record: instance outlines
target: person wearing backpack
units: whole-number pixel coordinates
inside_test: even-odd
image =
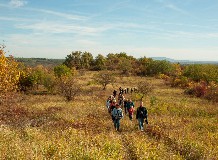
[[[137,121],[138,119],[139,128],[142,132],[144,129],[144,122],[145,120],[146,124],[148,124],[147,115],[147,111],[146,107],[143,106],[143,102],[141,101],[140,105],[137,109],[136,116]]]
[[[131,106],[129,110],[128,109],[129,114],[129,118],[132,122],[134,110],[134,106]]]
[[[116,104],[116,107],[113,109],[112,114],[114,125],[116,131],[119,131],[120,127],[120,121],[123,117],[123,114],[122,109],[121,109],[119,104]]]
[[[129,109],[131,108],[132,105],[134,108],[134,103],[130,98],[127,102],[126,107],[127,105],[127,110],[129,113]]]
[[[116,104],[117,104],[115,99],[113,99],[108,110],[109,114],[111,114],[112,121],[114,121],[114,118],[112,113],[114,108],[116,108]]]

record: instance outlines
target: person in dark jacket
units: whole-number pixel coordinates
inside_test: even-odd
[[[128,112],[127,107],[128,99],[125,99],[124,102],[124,108],[125,114],[127,114],[127,110]]]
[[[140,102],[140,106],[137,108],[136,117],[137,121],[138,119],[139,128],[142,132],[144,129],[144,122],[145,120],[146,124],[148,124],[147,115],[147,111],[146,107],[143,106],[143,102]]]
[[[114,125],[116,131],[119,131],[120,125],[120,120],[123,118],[123,114],[122,109],[121,109],[119,104],[116,104],[116,107],[113,109],[112,114]]]
[[[118,91],[114,90],[113,93],[114,98],[116,98],[117,92]]]

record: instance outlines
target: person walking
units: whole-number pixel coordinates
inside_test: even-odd
[[[128,112],[127,107],[128,99],[125,99],[124,102],[124,110],[125,114],[127,114],[127,110]]]
[[[133,118],[134,108],[132,105],[128,111],[129,113],[129,119],[132,121]]]
[[[111,97],[108,97],[107,102],[106,100],[106,104],[107,110],[109,110],[112,99],[111,101]]]
[[[123,106],[123,101],[124,103],[125,98],[123,94],[120,94],[118,98],[119,102],[119,105],[122,106]]]
[[[137,109],[136,116],[137,121],[138,119],[139,129],[142,131],[144,131],[144,122],[145,120],[146,124],[148,124],[147,115],[147,111],[146,107],[143,106],[143,102],[141,100],[140,105]]]
[[[116,98],[117,92],[118,91],[114,90],[113,93],[114,98]]]
[[[123,117],[123,114],[122,109],[121,109],[119,104],[116,104],[116,106],[113,110],[112,113],[114,125],[116,131],[119,131],[120,129],[120,121]]]
[[[133,101],[130,99],[127,101],[126,107],[127,105],[127,110],[129,113],[129,109],[131,108],[132,105],[134,109],[134,105],[135,106]]]
[[[113,117],[112,113],[114,108],[116,108],[116,104],[117,104],[115,99],[113,99],[108,110],[108,111],[111,116],[113,122]]]
[[[134,102],[130,99],[128,100],[126,105],[129,116],[129,119],[132,120],[134,109]],[[130,111],[130,109],[131,109],[131,110]]]

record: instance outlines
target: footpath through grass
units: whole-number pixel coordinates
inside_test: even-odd
[[[80,80],[84,85],[84,92],[73,102],[66,103],[61,97],[54,95],[30,95],[24,96],[22,101],[15,107],[4,107],[0,109],[0,159],[103,159],[123,159],[127,160],[142,159],[194,159],[218,159],[218,109],[216,104],[212,104],[204,100],[188,97],[184,95],[182,90],[168,87],[160,80],[151,78],[131,77],[118,78],[115,84],[108,86],[107,91],[102,91],[100,87],[94,84],[90,85],[89,80],[92,73],[87,73]],[[139,131],[135,115],[133,121],[129,120],[126,114],[121,121],[121,132],[114,131],[112,120],[105,107],[105,99],[112,93],[113,89],[118,89],[120,86],[125,87],[134,87],[137,82],[142,80],[146,80],[153,84],[155,88],[153,93],[144,99],[144,103],[147,107],[149,124],[144,132]],[[138,95],[128,94],[125,97],[134,99]],[[140,103],[135,101],[136,108]]]

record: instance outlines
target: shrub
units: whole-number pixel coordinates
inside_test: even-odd
[[[0,45],[0,104],[2,104],[6,102],[6,101],[10,101],[10,99],[13,99],[13,96],[9,96],[14,94],[12,93],[16,91],[18,86],[17,85],[20,76],[19,63],[15,61],[13,57],[12,56],[8,57],[5,56],[5,52],[4,50],[5,46],[4,45]]]
[[[196,83],[192,85],[189,86],[185,91],[185,93],[190,95],[194,95],[198,97],[202,97],[205,96],[205,95],[207,91],[207,85],[206,83],[202,81],[203,82]]]
[[[205,96],[206,99],[211,100],[214,102],[218,102],[218,87],[216,83],[215,82],[211,82],[209,85],[206,93]]]
[[[206,83],[202,82],[201,83],[197,83],[195,87],[195,95],[198,97],[203,97],[206,93],[207,87]]]
[[[4,50],[5,46],[1,46],[0,44],[0,89],[1,93],[5,93],[9,92],[14,91],[17,89],[17,83],[19,79],[20,75],[19,66],[18,68],[19,63],[15,61],[13,57],[11,56],[7,58],[6,56],[5,58],[5,54]]]
[[[138,93],[141,94],[141,100],[145,97],[143,96],[147,96],[153,89],[153,86],[149,83],[146,81],[141,81],[143,82],[139,82],[138,85]]]
[[[49,91],[47,92],[53,93],[55,89],[56,84],[56,80],[54,75],[52,74],[47,74],[47,75],[43,77],[43,83],[44,87]]]
[[[157,78],[163,79],[163,80],[167,81],[171,78],[167,75],[163,74],[159,74]]]
[[[55,76],[59,78],[63,76],[67,76],[71,75],[71,69],[69,68],[65,65],[60,65],[55,67],[54,68],[54,72]]]
[[[70,76],[68,77],[61,77],[58,81],[58,85],[59,93],[65,97],[67,101],[69,101],[74,100],[76,96],[80,93],[81,89],[81,87],[77,82],[75,78],[76,77],[72,77]]]
[[[115,82],[115,79],[114,74],[110,73],[112,72],[106,71],[102,71],[95,75],[94,76],[93,78],[96,83],[101,85],[103,86],[103,90],[106,90],[106,87],[107,85]]]

